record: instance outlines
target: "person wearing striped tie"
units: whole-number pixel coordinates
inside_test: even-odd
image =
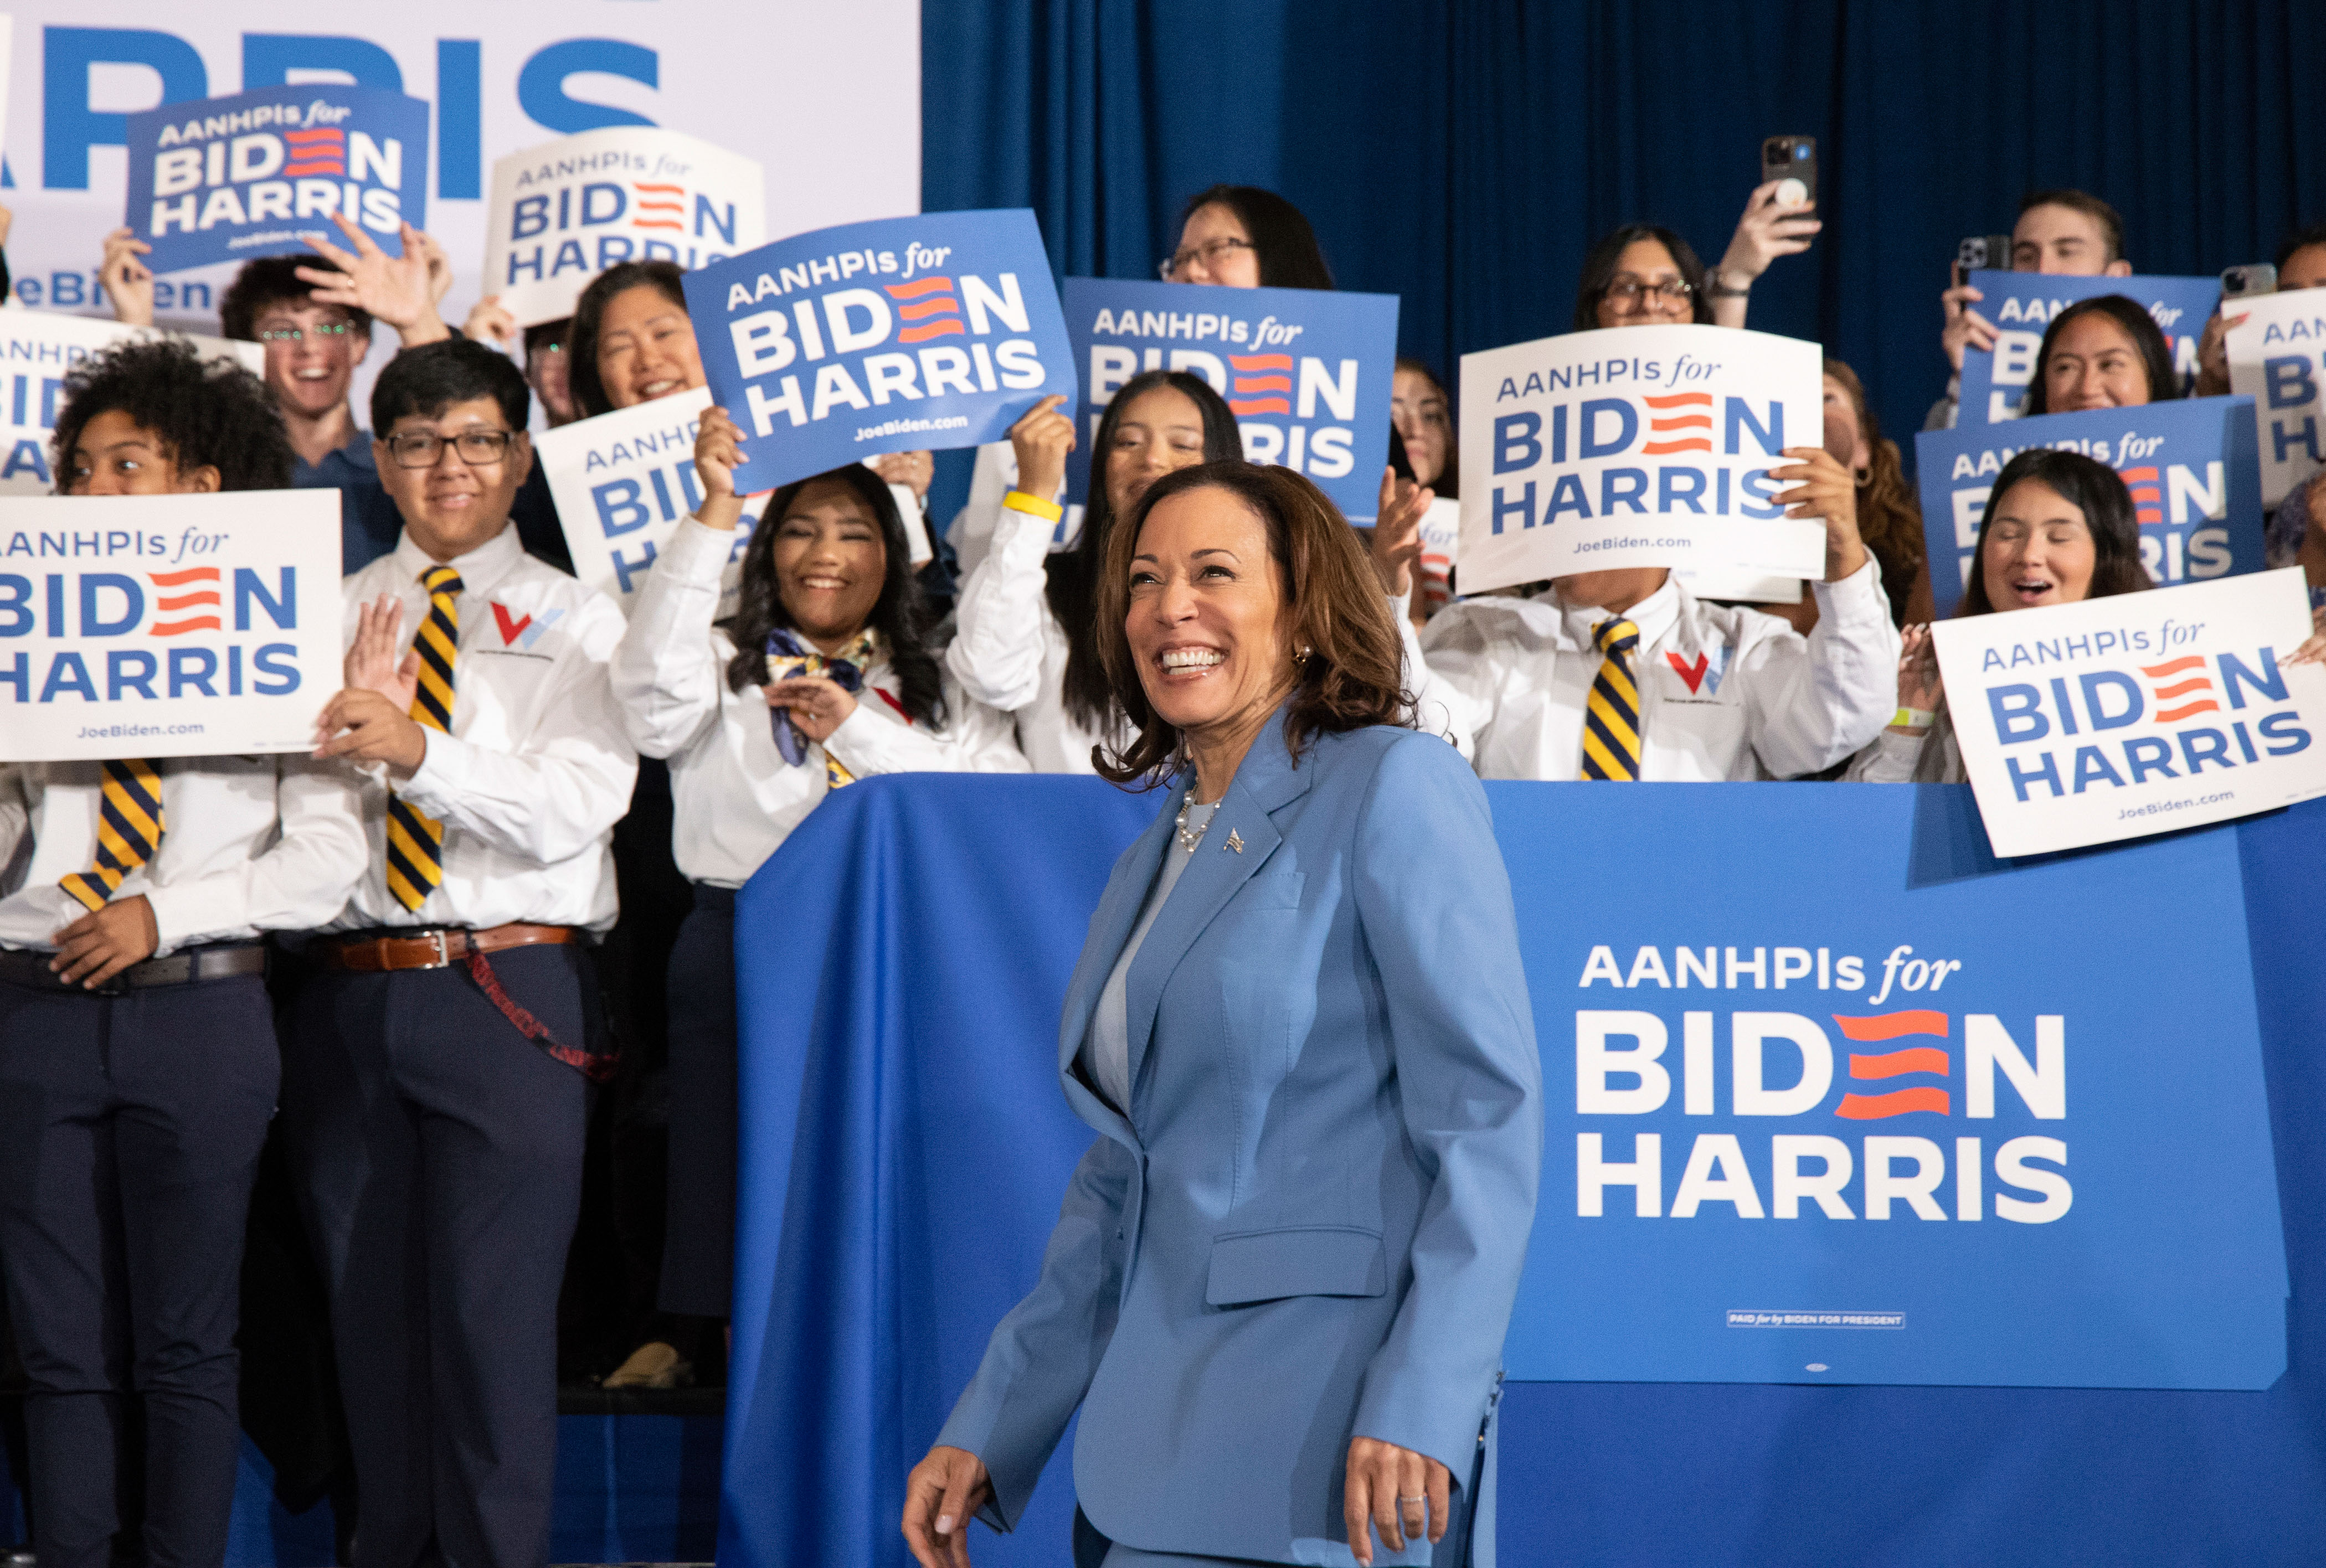
[[[239,1450],[236,1334],[246,1216],[279,1080],[278,1051],[265,977],[265,932],[304,930],[335,914],[362,870],[365,848],[352,782],[342,768],[292,756],[181,756],[0,765],[0,1271],[26,1373],[33,1546],[43,1568],[103,1568],[125,1522],[120,1478],[143,1476],[144,1559],[156,1563],[217,1564],[225,1555]],[[158,339],[108,350],[67,376],[53,443],[60,492],[79,497],[288,488],[292,450],[262,382],[236,366],[203,362],[185,342]]]
[[[1460,601],[1439,613],[1406,649],[1419,727],[1447,736],[1484,778],[1673,782],[1801,778],[1832,770],[1875,738],[1893,715],[1900,642],[1874,561],[1858,535],[1853,476],[1822,448],[1793,447],[1771,477],[1792,487],[1772,497],[1796,517],[1822,519],[1827,533],[1825,580],[1812,585],[1820,615],[1806,638],[1781,619],[1748,608],[1702,601],[1662,567],[1586,572],[1563,578],[1539,598],[1488,597]]]
[[[516,366],[483,345],[451,339],[405,351],[381,373],[371,401],[378,468],[405,522],[395,550],[347,580],[348,682],[320,716],[318,754],[358,765],[369,859],[353,895],[308,946],[320,966],[297,999],[283,1075],[285,1134],[325,1276],[362,1511],[356,1568],[406,1568],[425,1558],[509,1568],[544,1561],[555,1461],[555,1304],[580,1195],[588,1084],[609,1072],[589,946],[618,914],[609,833],[628,805],[637,766],[609,688],[607,665],[624,623],[611,600],[525,553],[509,515],[530,463],[529,392]]]
[[[1010,716],[971,700],[925,640],[923,602],[895,489],[860,462],[776,490],[744,552],[738,612],[717,623],[721,579],[742,511],[730,476],[741,458],[741,434],[724,409],[712,407],[702,416],[695,457],[703,503],[674,535],[641,589],[613,663],[613,682],[628,739],[646,756],[669,759],[675,809],[672,847],[677,865],[694,886],[693,904],[669,960],[670,1146],[668,1221],[659,1297],[664,1311],[725,1319],[730,1296],[738,1130],[734,909],[736,890],[833,792],[874,774],[926,771],[1028,772]]]

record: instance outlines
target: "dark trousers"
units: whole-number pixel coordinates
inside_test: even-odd
[[[225,1554],[238,1454],[236,1331],[245,1225],[255,1168],[274,1104],[280,1063],[265,988],[257,977],[140,989],[115,998],[0,985],[0,1271],[29,1384],[26,1404],[34,1544],[42,1568],[102,1568],[139,1461],[124,1443],[142,1406],[144,1559],[154,1568],[215,1568]]]
[[[665,1312],[724,1319],[730,1313],[733,1240],[735,1231],[739,1100],[733,891],[698,886],[693,907],[682,927],[669,965],[669,1067],[668,1213],[659,1301]]]
[[[333,1334],[358,1488],[356,1568],[406,1568],[426,1560],[475,1568],[533,1568],[546,1559],[556,1452],[556,1298],[578,1207],[587,1104],[585,1080],[521,1035],[461,967],[375,975],[326,970],[302,992],[284,1065],[284,1127],[331,1300]],[[585,953],[572,946],[503,951],[491,960],[505,992],[564,1043],[579,1045],[595,1021]]]

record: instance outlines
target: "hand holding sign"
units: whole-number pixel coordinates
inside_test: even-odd
[[[1855,573],[1867,559],[1856,521],[1855,480],[1847,468],[1821,447],[1784,448],[1782,455],[1799,459],[1796,463],[1769,469],[1771,479],[1800,481],[1792,487],[1772,496],[1772,504],[1786,506],[1788,518],[1823,520],[1827,532],[1825,581],[1838,582]]]
[[[1017,461],[1018,478],[1015,489],[1043,500],[1052,499],[1065,481],[1067,459],[1077,444],[1073,419],[1059,411],[1067,400],[1065,394],[1052,394],[1045,398],[1011,427],[1009,435]]]
[[[703,497],[695,515],[708,527],[730,532],[740,518],[742,508],[733,485],[733,470],[744,462],[740,431],[724,408],[714,405],[705,410],[701,417],[695,448],[695,463]]]
[[[299,267],[296,275],[314,286],[311,296],[316,302],[359,309],[397,331],[406,348],[451,337],[435,308],[441,292],[434,288],[429,255],[433,244],[408,222],[400,226],[401,255],[391,256],[341,213],[332,218],[355,247],[351,252],[317,237],[312,240],[312,249],[330,264],[330,268]]]
[[[1940,297],[1946,320],[1940,341],[1951,369],[1958,375],[1963,367],[1966,349],[1991,354],[1997,341],[1996,328],[1970,306],[1985,299],[1981,290],[1967,283],[1945,291]]]

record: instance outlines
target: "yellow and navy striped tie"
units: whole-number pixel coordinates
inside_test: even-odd
[[[1637,626],[1627,618],[1603,622],[1594,632],[1594,644],[1605,656],[1588,694],[1582,747],[1581,779],[1638,782],[1640,775],[1639,699],[1629,661],[1640,640]]]
[[[457,598],[464,587],[460,575],[451,565],[433,566],[420,580],[431,604],[414,643],[419,662],[414,697],[408,716],[423,727],[450,734],[454,702],[455,666],[459,630]],[[407,910],[417,911],[442,881],[442,823],[415,810],[391,792],[387,812],[386,881],[390,894]]]
[[[126,876],[154,856],[166,830],[158,772],[150,760],[132,759],[103,763],[104,777],[97,851],[91,869],[69,875],[59,882],[65,892],[93,912],[103,909]]]

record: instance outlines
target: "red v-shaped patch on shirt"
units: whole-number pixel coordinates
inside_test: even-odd
[[[531,623],[533,618],[530,613],[513,622],[507,609],[497,601],[492,601],[491,606],[505,646],[514,643]]]
[[[1698,691],[1708,665],[1707,656],[1699,651],[1692,665],[1683,662],[1676,652],[1668,652],[1666,656],[1672,668],[1686,682],[1692,695]]]

